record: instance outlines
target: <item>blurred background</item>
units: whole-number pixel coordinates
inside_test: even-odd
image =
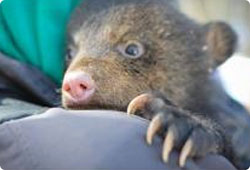
[[[250,39],[250,5],[249,1],[245,0],[178,0],[181,10],[186,14],[197,21],[201,23],[206,23],[210,21],[219,20],[225,21],[231,25],[238,34],[240,38],[238,51],[239,52],[249,56],[250,58],[250,43],[248,42]]]
[[[198,22],[204,24],[208,22],[217,20],[224,21],[231,25],[238,35],[238,47],[236,52],[233,57],[232,57],[217,70],[221,78],[223,84],[227,92],[235,99],[239,101],[245,105],[250,111],[250,42],[250,4],[249,0],[178,0],[179,6],[183,13],[184,13]]]

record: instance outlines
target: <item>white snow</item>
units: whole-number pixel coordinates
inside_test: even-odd
[[[242,104],[250,106],[250,58],[244,57],[244,56],[240,54],[236,54],[227,61],[218,69],[220,77],[221,77],[225,90],[235,99],[242,103]]]

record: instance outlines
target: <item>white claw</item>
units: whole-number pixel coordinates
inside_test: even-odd
[[[142,109],[146,103],[148,103],[149,100],[151,96],[150,95],[146,93],[147,94],[143,94],[136,97],[130,102],[127,108],[127,114],[130,115],[135,114],[138,109]]]
[[[182,149],[180,156],[179,163],[179,165],[182,169],[185,165],[188,157],[192,156],[193,153],[192,152],[194,144],[192,139],[190,138],[189,138]]]
[[[175,132],[173,128],[170,127],[168,130],[166,137],[164,141],[163,147],[162,158],[165,163],[168,163],[170,154],[172,151],[174,147],[174,143],[176,140]]]
[[[156,133],[159,131],[163,124],[163,114],[157,114],[152,120],[150,123],[147,131],[146,140],[149,145],[152,145],[153,139]]]

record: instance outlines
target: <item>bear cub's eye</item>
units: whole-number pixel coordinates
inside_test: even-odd
[[[67,68],[75,56],[76,54],[75,50],[71,49],[72,48],[67,48],[66,52],[65,56],[66,54],[65,58],[66,66]]]
[[[125,51],[126,54],[132,56],[137,56],[139,53],[139,47],[135,44],[131,44],[129,45],[128,45]]]
[[[144,53],[144,46],[140,43],[136,41],[130,41],[128,42],[124,45],[119,47],[119,50],[122,54],[123,55],[126,57],[133,59],[135,59],[141,57]]]
[[[68,60],[69,61],[73,59],[73,52],[69,47],[66,52],[66,60]]]

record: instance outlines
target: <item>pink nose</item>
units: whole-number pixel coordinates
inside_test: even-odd
[[[68,100],[73,100],[70,102],[79,103],[84,103],[88,102],[94,93],[95,91],[95,86],[94,82],[89,75],[83,72],[77,71],[79,72],[70,72],[65,75],[62,88],[63,92],[65,92],[68,96]]]

